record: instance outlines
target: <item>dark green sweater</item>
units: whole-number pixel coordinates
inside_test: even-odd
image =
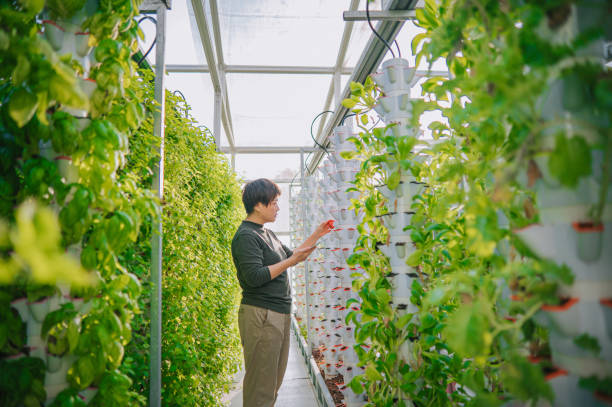
[[[289,314],[291,310],[291,301],[290,286],[287,273],[283,272],[274,279],[271,279],[269,267],[291,256],[292,252],[289,248],[282,244],[273,232],[256,223],[244,220],[233,237],[231,248],[233,260],[237,270],[237,276],[242,290],[242,303],[267,309],[281,313]]]

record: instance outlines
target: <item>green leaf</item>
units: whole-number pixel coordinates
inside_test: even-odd
[[[361,385],[360,379],[363,377],[360,375],[355,377],[350,381],[349,385],[352,390],[355,394],[359,394],[363,393],[364,389],[362,383]]]
[[[414,267],[418,266],[421,262],[422,251],[423,250],[419,249],[410,254],[411,255],[407,258],[406,262],[409,266]]]
[[[358,103],[354,100],[349,98],[342,100],[342,105],[348,109],[351,109]]]
[[[14,69],[12,75],[12,80],[14,85],[21,85],[23,81],[27,78],[30,73],[30,62],[26,57],[19,53],[17,60],[17,64]]]
[[[73,386],[78,389],[84,389],[88,387],[93,381],[95,377],[95,370],[93,361],[90,356],[81,356],[77,361],[68,371],[67,376],[68,382]]]
[[[545,398],[553,402],[554,395],[551,388],[545,378],[539,365],[531,363],[524,358],[518,357],[514,357],[505,363],[502,370],[502,376],[504,385],[510,392],[513,396],[522,401],[533,400],[540,398]]]
[[[38,104],[38,98],[28,90],[24,88],[20,88],[14,92],[9,101],[9,113],[12,119],[16,122],[19,127],[22,127],[29,122],[36,111]]]
[[[387,180],[387,185],[390,190],[395,190],[398,186],[400,182],[401,178],[400,170],[398,169],[394,171],[393,171]]]
[[[594,337],[586,333],[581,335],[574,338],[574,343],[581,348],[586,350],[592,353],[597,356],[601,352],[601,347],[598,342],[597,338]]]
[[[423,32],[415,35],[412,40],[411,46],[413,55],[416,55],[418,46],[422,41],[428,37],[428,33],[427,32]]]
[[[448,318],[446,327],[443,331],[443,336],[454,351],[460,355],[466,357],[476,357],[475,361],[479,364],[485,363],[483,356],[488,354],[488,351],[491,340],[483,307],[484,304],[475,303],[465,304],[456,309]]]
[[[362,114],[361,116],[360,114],[360,120],[361,122],[364,126],[368,124],[369,120],[367,115],[366,114]]]
[[[383,376],[379,373],[375,366],[371,363],[366,367],[365,371],[365,375],[368,380],[373,382],[377,381],[381,381],[383,380]]]
[[[570,187],[574,187],[578,184],[578,180],[582,177],[588,176],[591,172],[591,153],[589,147],[584,138],[577,136],[567,139],[564,134],[557,134],[555,142],[555,148],[549,158],[548,164],[550,172],[564,185]]]

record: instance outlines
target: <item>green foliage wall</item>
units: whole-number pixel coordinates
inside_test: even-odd
[[[236,321],[239,290],[230,253],[231,238],[243,215],[239,184],[223,156],[215,151],[214,139],[208,129],[199,127],[189,114],[189,107],[182,98],[166,93],[165,165],[163,231],[163,328],[162,350],[163,382],[162,395],[164,405],[184,405],[217,406],[240,361],[241,353]],[[148,304],[150,291],[146,285],[140,304],[145,312],[134,320],[134,340],[126,352],[138,391],[145,395],[148,393]],[[140,131],[132,138],[132,149],[124,177],[138,177],[140,184],[150,185],[151,178],[148,169],[153,158],[155,140],[151,137],[152,117],[148,117]],[[144,281],[148,281],[150,247],[147,235],[134,250],[126,255],[131,269]],[[145,100],[151,100],[154,95],[150,75],[144,72],[143,90]]]

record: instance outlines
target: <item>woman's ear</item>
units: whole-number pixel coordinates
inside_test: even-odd
[[[259,202],[253,207],[253,213],[260,213],[264,206],[263,203]]]

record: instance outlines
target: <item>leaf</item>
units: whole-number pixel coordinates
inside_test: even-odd
[[[591,172],[591,155],[589,147],[584,138],[577,136],[567,138],[561,133],[556,135],[555,148],[549,158],[548,164],[550,172],[564,185],[570,187],[574,187],[578,184],[578,180],[582,177],[588,176]]]
[[[364,392],[364,390],[363,386],[360,381],[362,377],[362,375],[358,375],[360,376],[356,376],[350,381],[349,385],[352,390],[355,394],[360,394]]]
[[[383,380],[383,376],[379,373],[375,366],[371,363],[366,367],[365,371],[365,375],[368,380],[373,382],[376,381],[381,381]]]
[[[532,400],[536,400],[543,397],[553,402],[554,395],[551,388],[545,378],[539,365],[531,363],[526,359],[521,357],[513,357],[503,365],[502,376],[504,385],[510,392],[514,396],[518,399],[523,401]]]
[[[342,100],[342,105],[348,109],[351,109],[358,103],[354,100],[349,98]]]
[[[412,267],[415,267],[419,265],[421,261],[422,251],[423,250],[419,249],[412,252],[408,258],[407,257],[406,264],[407,264]]]
[[[581,348],[586,350],[592,353],[596,356],[601,352],[601,347],[598,342],[597,338],[594,337],[586,333],[581,335],[574,338],[574,343]]]
[[[427,38],[428,32],[423,32],[425,33],[420,33],[415,35],[412,40],[411,46],[413,55],[416,55],[418,46],[423,39]]]
[[[17,64],[14,69],[12,75],[12,80],[14,85],[21,85],[23,81],[27,78],[30,73],[30,63],[27,58],[20,54],[17,59]]]
[[[67,372],[67,379],[69,383],[78,389],[84,389],[88,387],[93,381],[95,377],[95,371],[94,364],[90,356],[81,356],[77,361]]]
[[[480,308],[485,305],[478,302],[474,302],[470,304],[465,304],[456,309],[448,318],[446,327],[443,331],[443,337],[448,343],[450,347],[460,355],[464,357],[474,357],[487,355],[491,340],[485,315],[484,314],[485,310]]]
[[[9,101],[9,113],[12,119],[16,122],[19,127],[22,127],[29,122],[36,111],[38,104],[38,98],[28,90],[24,88],[20,88],[14,92]]]
[[[389,177],[387,181],[387,185],[390,190],[395,190],[398,186],[400,182],[401,178],[400,171],[398,168],[397,170],[393,171],[391,175]]]
[[[362,114],[361,116],[360,114],[360,120],[361,122],[364,126],[368,124],[369,120],[367,115],[366,114]]]

